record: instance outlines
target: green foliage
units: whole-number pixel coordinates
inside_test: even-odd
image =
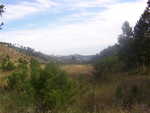
[[[10,71],[15,69],[15,65],[13,63],[10,59],[9,56],[6,56],[6,58],[4,58],[2,63],[1,66],[2,70],[6,71]]]
[[[123,26],[123,31],[122,36],[121,34],[118,42],[119,42],[120,49],[119,54],[118,54],[121,60],[124,61],[125,64],[128,69],[137,68],[141,68],[142,66],[143,70],[145,66],[149,66],[150,64],[150,49],[149,51],[150,45],[150,13],[149,4],[148,6],[144,12],[134,28],[134,31],[132,31],[132,29],[129,24],[130,23],[125,22]]]
[[[33,94],[36,101],[37,106],[37,110],[41,111],[42,109],[42,112],[48,110],[59,109],[65,107],[65,105],[70,103],[71,102],[71,98],[73,95],[73,83],[68,78],[66,75],[66,73],[62,71],[57,67],[59,66],[53,63],[49,63],[44,69],[40,71],[39,75],[36,75],[36,78],[34,74],[31,75],[31,84],[33,88],[34,94]],[[35,71],[34,69],[33,71]]]
[[[116,45],[110,46],[107,48],[101,51],[100,54],[95,55],[95,58],[94,56],[92,61],[95,63],[98,63],[96,62],[106,57],[117,56],[118,54],[119,47],[118,44],[114,44]]]
[[[118,67],[121,67],[125,70],[123,71],[127,71],[135,69],[141,70],[141,66],[143,71],[147,70],[144,68],[147,67],[150,65],[150,49],[149,51],[150,45],[150,24],[149,26],[150,21],[149,14],[150,16],[149,5],[144,12],[140,19],[137,23],[133,31],[132,28],[131,29],[129,22],[125,21],[122,27],[122,33],[123,34],[119,35],[118,44],[115,45],[111,47],[109,47],[103,50],[100,54],[98,58],[95,60],[100,59],[101,62],[98,62],[95,69],[99,72],[97,73],[103,73],[107,71],[112,73],[112,69],[114,66],[112,62],[112,59],[109,59],[115,56],[117,57],[117,62],[119,62],[122,64]],[[114,58],[113,61],[115,61]]]
[[[102,79],[103,76],[105,79],[105,75],[108,74],[115,72],[119,72],[121,69],[121,65],[120,61],[119,61],[117,56],[108,56],[110,57],[105,57],[101,59],[96,63],[95,63],[94,67],[95,71],[95,73],[94,73],[96,78],[98,78]]]
[[[150,20],[149,16],[150,16],[149,8],[148,6],[137,23],[134,29],[134,40],[133,47],[135,56],[134,59],[135,57],[137,67],[141,67],[148,66],[150,65],[150,49],[149,51],[150,45],[150,32],[149,28],[150,26],[149,22],[150,24]]]
[[[10,96],[10,100],[11,99],[15,98],[14,103],[16,102],[16,106],[18,106],[19,107],[17,103],[25,103],[21,105],[23,106],[21,107],[25,107],[32,109],[37,113],[46,113],[49,111],[57,112],[57,111],[61,110],[65,110],[72,102],[72,98],[74,94],[74,82],[68,78],[65,72],[59,69],[58,65],[53,63],[51,63],[47,64],[45,68],[41,69],[40,65],[36,60],[32,59],[31,61],[30,68],[30,74],[28,68],[25,68],[25,66],[22,66],[22,68],[20,68],[18,72],[14,72],[11,76],[9,76],[7,80],[8,86],[8,91],[13,95],[16,97],[11,96],[13,97]],[[29,107],[34,106],[31,108]],[[26,106],[23,105],[25,104]]]
[[[125,22],[122,27],[122,33],[123,34],[119,35],[118,43],[113,46],[107,48],[103,50],[100,54],[95,57],[94,63],[94,72],[95,78],[89,77],[91,79],[79,78],[78,81],[78,86],[76,87],[74,82],[69,78],[65,72],[60,69],[58,64],[54,63],[50,63],[43,67],[35,59],[31,59],[31,62],[29,63],[22,59],[20,59],[17,67],[17,71],[13,72],[7,79],[7,86],[1,91],[0,96],[0,102],[1,106],[5,106],[1,110],[2,112],[7,113],[11,112],[14,113],[46,113],[50,112],[55,113],[62,113],[68,111],[74,113],[90,112],[92,113],[103,109],[107,109],[106,112],[109,112],[107,108],[110,106],[112,107],[116,105],[126,108],[131,108],[135,105],[145,105],[150,106],[150,101],[149,97],[150,93],[150,82],[149,77],[143,76],[123,76],[123,72],[122,74],[117,76],[118,72],[122,72],[122,69],[126,69],[127,72],[131,69],[148,66],[150,66],[150,27],[150,12],[149,5],[135,27],[133,31],[128,22]],[[17,50],[32,56],[38,56],[45,59],[45,60],[49,60],[50,57],[38,52],[35,52],[33,49],[24,47],[18,48],[9,44],[9,47],[16,48]],[[14,69],[14,65],[8,56],[2,61],[2,69],[7,71]],[[110,83],[106,82],[101,82],[101,86],[94,81],[107,79],[106,77],[110,78]],[[71,62],[78,60],[76,58],[72,57]],[[72,105],[73,102],[76,102],[79,104]],[[137,74],[142,74],[137,71],[136,70]],[[10,102],[7,104],[4,102],[6,101]],[[76,100],[74,101],[74,96]],[[75,93],[77,93],[75,97]],[[121,110],[117,110],[121,112]]]
[[[11,102],[3,105],[2,103],[1,107],[2,105],[4,109],[3,112],[21,113],[19,112],[25,113],[29,112],[30,113],[30,111],[33,111],[33,99],[32,94],[31,90],[32,92],[32,87],[30,85],[28,70],[25,65],[26,64],[20,64],[19,63],[20,67],[16,69],[19,71],[14,72],[9,76],[7,78],[7,86],[4,91],[4,94],[2,94],[6,97],[1,100],[3,102],[4,100],[4,102],[6,101]]]
[[[122,27],[122,33],[119,37],[118,42],[118,48],[119,46],[118,54],[119,60],[121,60],[124,64],[124,69],[128,70],[134,67],[135,63],[136,64],[134,59],[135,55],[134,57],[133,43],[134,39],[133,41],[133,34],[134,36],[132,29],[129,24],[130,23],[126,21],[126,23],[125,21]],[[132,63],[131,61],[132,59]]]
[[[28,73],[28,63],[24,62],[21,63],[21,61],[17,66],[18,72],[19,70],[24,73]]]
[[[135,104],[139,104],[150,105],[150,101],[149,97],[150,93],[149,89],[150,87],[150,80],[140,79],[138,80],[127,80],[120,84],[116,90],[116,99],[115,101],[120,105],[124,107],[131,107]]]
[[[15,72],[10,76],[8,78],[8,83],[9,89],[10,89],[13,90],[11,89],[17,90],[15,89],[19,90],[23,89],[23,86],[22,85],[24,84],[26,75],[23,73],[19,72]]]
[[[28,63],[27,60],[23,59],[24,58],[19,58],[18,62],[21,64],[27,64]]]
[[[103,60],[103,58],[107,59],[107,57],[116,56],[118,57],[118,61],[123,63],[123,65],[122,65],[124,70],[127,71],[135,69],[141,70],[141,67],[144,72],[146,66],[147,67],[150,66],[150,29],[150,7],[148,4],[148,6],[144,12],[134,28],[134,31],[130,26],[129,22],[125,21],[122,27],[122,33],[123,34],[119,35],[118,44],[115,45],[111,47],[109,47],[103,50],[100,54],[98,58]],[[109,67],[109,65],[110,64],[105,64],[108,65],[107,67]],[[110,68],[109,71],[111,71]],[[105,70],[100,70],[103,71]],[[105,60],[104,62],[106,62]]]

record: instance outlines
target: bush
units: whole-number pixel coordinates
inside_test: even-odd
[[[25,74],[23,68],[22,71],[16,72],[15,72],[10,76],[8,78],[8,91],[14,96],[10,96],[10,100],[14,99],[14,104],[16,101],[16,107],[17,105],[19,109],[19,107],[17,103],[24,103],[22,104],[21,104],[23,108],[26,107],[27,107],[27,111],[29,107],[33,106],[32,109],[37,113],[46,113],[49,111],[51,111],[56,112],[65,110],[72,102],[73,101],[72,98],[75,93],[74,92],[74,85],[73,81],[68,78],[65,72],[59,69],[58,65],[51,63],[47,64],[45,68],[44,69],[40,68],[40,64],[35,60],[32,60],[31,63],[30,71],[28,70],[27,69]]]
[[[8,55],[3,61],[1,67],[4,71],[10,71],[15,69],[15,65],[14,64],[10,59]]]
[[[135,80],[137,79],[133,80],[127,80],[120,84],[116,90],[116,102],[120,105],[124,107],[131,107],[135,104],[139,104],[150,105],[150,97],[149,99],[150,91],[150,80],[141,79],[137,80],[139,79]]]
[[[98,62],[94,64],[94,68],[95,70],[94,74],[97,80],[98,79],[103,79],[107,76],[104,75],[109,74],[110,74],[114,72],[119,72],[121,69],[121,65],[120,61],[119,61],[117,56],[108,56],[110,57],[106,57],[101,59],[100,58]]]
[[[43,70],[40,70],[39,74],[35,75],[33,71],[33,73],[31,76],[31,85],[33,88],[33,95],[35,100],[37,111],[43,112],[51,110],[55,110],[54,111],[62,108],[71,103],[71,99],[74,93],[73,90],[73,82],[67,77],[66,73],[59,69],[57,65],[53,63],[49,63]],[[34,72],[36,69],[33,69]],[[37,68],[38,71],[38,66]]]

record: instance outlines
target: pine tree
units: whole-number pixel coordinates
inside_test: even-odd
[[[135,56],[137,57],[135,57],[137,64],[137,66],[141,66],[142,65],[144,67],[150,65],[150,0],[146,3],[148,3],[148,5],[141,17],[139,21],[137,23],[134,29],[134,48],[133,46]]]
[[[126,23],[125,21],[122,27],[122,34],[120,35],[118,40],[119,50],[118,52],[119,58],[123,63],[124,61],[125,67],[126,68],[131,68],[133,66],[132,63],[134,60],[133,57],[134,59],[133,48],[132,50],[133,37],[133,33],[132,26],[131,28],[129,22],[126,21]],[[132,62],[130,62],[131,60]]]
[[[0,15],[1,17],[3,12],[4,14],[4,5],[2,5],[4,4],[0,5]],[[0,24],[0,30],[1,28],[2,27],[4,23],[2,21]]]

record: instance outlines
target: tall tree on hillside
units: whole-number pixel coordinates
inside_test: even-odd
[[[135,58],[137,62],[137,65],[141,66],[142,65],[144,67],[150,65],[150,0],[146,3],[148,3],[148,5],[141,17],[137,23],[134,29],[134,49],[136,57]]]
[[[134,53],[132,49],[133,38],[133,34],[132,27],[131,28],[129,22],[126,21],[126,23],[125,21],[122,27],[122,33],[123,34],[119,35],[118,43],[119,47],[118,56],[119,54],[119,59],[124,62],[124,63],[126,67],[130,67],[132,66],[130,62],[131,58],[133,62],[133,59]]]

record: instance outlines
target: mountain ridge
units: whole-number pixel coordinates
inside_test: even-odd
[[[11,57],[13,59],[19,60],[17,59],[21,58],[25,58],[29,60],[29,59],[33,58],[37,59],[41,63],[47,63],[51,61],[53,61],[66,64],[70,64],[74,63],[76,64],[85,63],[89,63],[95,55],[82,55],[78,54],[68,55],[63,55],[65,56],[61,55],[62,56],[56,55],[50,55],[37,51],[36,51],[33,49],[29,47],[19,46],[21,45],[9,43],[4,42],[0,42],[0,55],[3,54],[2,56],[7,56],[7,55]]]

